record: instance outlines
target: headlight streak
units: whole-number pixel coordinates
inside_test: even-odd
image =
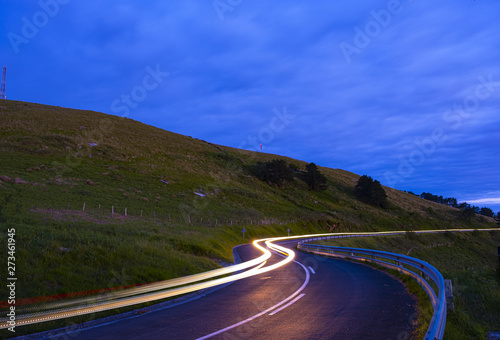
[[[272,265],[268,270],[261,271],[263,267],[271,256],[271,252],[267,249],[261,246],[259,242],[266,241],[267,239],[253,241],[253,245],[264,253],[264,254],[257,258],[234,266],[218,269],[207,272],[129,289],[125,291],[107,294],[101,297],[80,299],[71,301],[51,304],[52,309],[55,305],[58,309],[22,315],[19,315],[16,322],[18,326],[49,321],[81,315],[104,311],[167,298],[192,292],[226,283],[231,282],[272,270],[280,266],[279,263]],[[190,285],[185,285],[191,283],[242,270],[256,265],[258,266],[244,272],[213,280]],[[0,329],[8,327],[7,319],[1,319]],[[181,285],[181,287],[165,290],[163,289]],[[80,305],[72,307],[67,306],[72,305],[76,303]],[[163,290],[158,292],[152,293],[152,291]],[[66,306],[66,308],[60,308],[60,306]],[[133,295],[144,294],[139,296]],[[286,261],[283,265],[290,261]]]
[[[287,237],[268,238],[253,241],[253,245],[264,253],[260,257],[240,264],[184,277],[159,282],[111,293],[96,297],[91,297],[69,301],[50,303],[39,308],[44,310],[48,308],[54,309],[41,312],[38,308],[36,313],[19,315],[15,324],[19,326],[99,312],[167,298],[196,291],[271,271],[287,264],[295,258],[295,252],[288,248],[271,243],[286,240],[329,237],[378,236],[403,234],[408,231],[390,231],[383,232],[335,233],[304,235]],[[264,242],[268,248],[287,257],[283,260],[267,267],[263,267],[271,256],[271,252],[258,243]],[[475,229],[449,229],[445,230],[418,230],[414,233],[430,233],[471,231]],[[247,269],[253,267],[254,268],[229,276],[195,284],[193,283],[236,272]],[[0,329],[8,327],[7,318],[1,318],[0,323]],[[479,229],[487,231],[499,229]]]
[[[297,301],[306,294],[297,295],[303,291],[308,284],[310,279],[310,275],[308,271],[304,265],[297,261],[293,260],[293,262],[301,266],[304,270],[306,277],[301,287],[285,299],[261,312],[235,324],[229,326],[197,339],[195,340],[204,340],[228,331],[235,328],[252,321],[266,314],[270,316],[274,315]],[[286,237],[284,238],[279,238],[269,239],[266,243],[277,255],[283,257],[287,256],[286,260],[291,257],[288,252],[295,254],[292,250],[270,243],[273,242],[288,239],[291,237]],[[286,250],[283,255],[281,250]],[[285,261],[281,261],[281,263]]]
[[[257,244],[262,240],[252,242],[255,247],[263,252],[263,255],[255,259],[231,266],[188,276],[162,281],[140,286],[140,287],[131,288],[116,292],[108,293],[101,295],[65,301],[51,302],[35,307],[19,309],[22,311],[34,313],[52,309],[67,308],[77,305],[87,305],[137,295],[189,284],[196,282],[201,281],[239,271],[261,264],[271,257],[271,253],[265,248]]]

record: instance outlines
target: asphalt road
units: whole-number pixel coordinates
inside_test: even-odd
[[[402,284],[388,275],[361,264],[307,254],[296,251],[296,261],[302,264],[292,263],[273,271],[238,281],[203,297],[181,305],[117,321],[90,329],[67,334],[72,339],[244,339],[403,339],[412,332],[415,313],[415,303],[405,290]],[[243,261],[262,255],[249,244],[237,249]],[[297,241],[281,243],[292,249]],[[268,263],[279,261],[280,256],[274,255]]]

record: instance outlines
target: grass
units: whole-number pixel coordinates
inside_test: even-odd
[[[412,233],[408,233],[404,236],[392,236],[342,239],[322,242],[322,244],[373,249],[393,252],[411,256],[425,261],[431,264],[441,272],[445,279],[452,279],[455,303],[455,312],[448,312],[445,339],[484,339],[487,331],[500,331],[500,266],[498,262],[497,248],[500,244],[500,231],[478,231],[463,233],[453,233],[449,232],[429,235]],[[424,304],[419,307],[422,320],[429,322],[432,313]],[[424,292],[419,292],[410,286],[411,290],[417,293],[420,301],[428,299]],[[420,335],[427,327],[419,327]]]
[[[257,237],[285,235],[288,227],[294,235],[333,231],[370,231],[448,228],[483,228],[497,226],[492,219],[476,218],[469,224],[462,219],[458,210],[433,203],[403,192],[388,188],[389,209],[379,209],[355,200],[353,189],[359,176],[339,169],[319,168],[328,179],[326,191],[309,191],[307,185],[297,177],[284,190],[276,189],[255,178],[247,169],[257,162],[281,158],[301,170],[305,169],[306,162],[279,156],[230,148],[166,131],[128,119],[94,112],[5,100],[0,106],[0,244],[6,244],[6,229],[16,227],[17,275],[20,283],[17,293],[18,299],[138,284],[172,278],[207,270],[232,261],[231,249],[235,245]],[[6,286],[0,285],[0,296],[7,296]],[[242,240],[241,229],[247,229],[246,240]],[[30,328],[21,327],[18,331],[29,332]]]

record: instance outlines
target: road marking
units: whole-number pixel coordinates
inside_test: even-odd
[[[288,307],[297,301],[305,295],[305,293],[302,294],[298,296],[294,299],[285,305],[269,314],[270,316],[274,315],[284,309]]]
[[[313,273],[311,274],[316,274],[313,268],[309,266],[308,265],[309,270]]]
[[[277,308],[286,303],[290,300],[296,298],[296,299],[281,308],[276,312],[285,308],[293,303],[303,296],[303,294],[297,298],[296,296],[303,291],[309,282],[310,278],[310,274],[306,267],[299,262],[292,260],[301,266],[304,270],[306,274],[306,278],[304,282],[300,288],[285,299],[273,306],[247,319],[232,325],[220,330],[199,338],[195,340],[202,340],[207,339],[225,332],[242,325],[270,312]],[[275,253],[280,256],[285,257],[285,256],[278,253]]]

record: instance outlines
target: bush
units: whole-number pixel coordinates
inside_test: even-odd
[[[471,207],[466,207],[461,210],[461,214],[463,219],[468,223],[472,223],[472,219],[475,215],[476,214],[474,209]]]
[[[366,175],[362,175],[359,179],[355,187],[355,193],[358,199],[366,203],[385,208],[388,206],[387,196],[384,190],[379,181],[373,179]]]
[[[327,179],[323,174],[322,175],[318,168],[314,163],[311,163],[305,166],[307,171],[304,178],[306,182],[311,190],[315,190],[317,191],[326,189],[326,185]]]
[[[484,216],[491,217],[495,216],[494,215],[494,213],[490,208],[484,207],[480,209],[480,214]]]
[[[267,162],[257,162],[255,166],[253,166],[251,170],[254,175],[261,180],[266,182],[270,185],[273,185],[279,188],[284,188],[286,183],[292,181],[294,177],[293,171],[290,168],[286,161],[277,159]]]

